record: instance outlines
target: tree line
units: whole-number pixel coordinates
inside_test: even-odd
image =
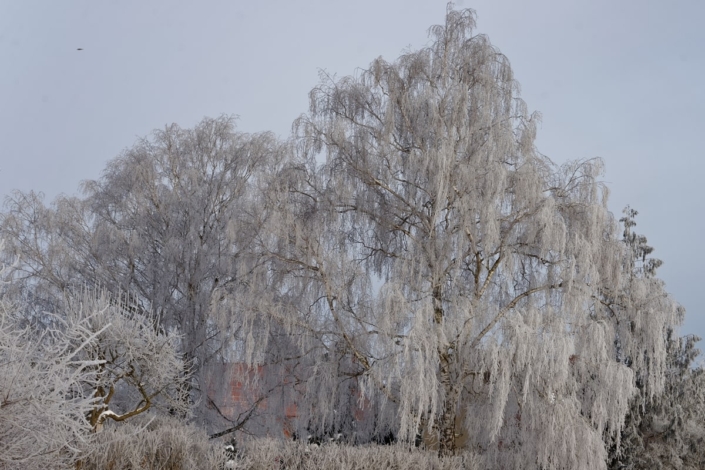
[[[141,140],[108,163],[100,179],[83,183],[81,197],[60,196],[47,206],[40,193],[13,193],[0,216],[0,236],[5,264],[0,345],[0,457],[4,463],[67,452],[105,421],[120,422],[143,412],[169,414],[222,435],[238,431],[261,432],[277,410],[271,397],[267,416],[254,407],[235,422],[218,413],[221,397],[208,395],[216,364],[276,365],[282,374],[260,378],[263,397],[296,396],[298,432],[345,432],[361,443],[390,433],[403,442],[420,440],[443,456],[472,450],[494,468],[581,469],[608,468],[700,468],[703,463],[703,393],[701,369],[694,367],[696,338],[676,336],[685,313],[655,274],[660,265],[646,239],[634,231],[636,212],[628,207],[620,221],[608,210],[601,159],[554,163],[533,146],[540,115],[527,111],[507,58],[476,30],[474,11],[448,9],[444,24],[429,28],[430,45],[388,62],[380,57],[357,74],[339,79],[324,74],[310,94],[309,111],[294,122],[290,138],[237,132],[232,117],[206,118],[190,130],[172,124]],[[362,421],[343,412],[354,398],[370,411]]]

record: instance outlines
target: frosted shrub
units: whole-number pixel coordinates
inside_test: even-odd
[[[176,418],[168,417],[141,416],[127,423],[106,425],[104,431],[100,433],[90,448],[85,449],[86,456],[82,459],[80,469],[87,470],[122,469],[165,470],[220,469],[226,459],[224,447],[218,442],[210,440],[204,431],[192,425],[188,425]]]
[[[3,470],[20,469],[25,470],[66,467],[70,465],[80,446],[89,439],[86,415],[93,407],[94,398],[83,393],[83,385],[95,380],[94,368],[97,362],[80,358],[82,351],[95,339],[96,333],[86,328],[85,322],[68,323],[62,328],[49,328],[38,332],[29,325],[19,326],[23,308],[6,295],[11,268],[0,264],[0,466]],[[0,251],[3,245],[0,239]]]
[[[483,468],[478,457],[469,453],[464,453],[451,457],[439,458],[437,453],[401,445],[381,446],[377,445],[353,446],[333,444],[320,446],[310,446],[304,443],[282,441],[271,439],[255,439],[244,444],[244,459],[231,461],[231,468],[253,470],[303,469],[340,470],[396,469],[415,470],[441,470],[476,469]]]
[[[0,265],[0,386],[0,469],[24,469],[69,468],[89,449],[106,420],[120,422],[134,417],[148,410],[169,408],[178,412],[185,412],[183,402],[176,395],[183,382],[189,378],[177,350],[180,338],[175,329],[167,332],[153,328],[154,318],[145,312],[133,312],[100,292],[80,291],[78,295],[66,290],[58,312],[41,312],[41,319],[28,313],[34,306],[11,290],[11,269]]]

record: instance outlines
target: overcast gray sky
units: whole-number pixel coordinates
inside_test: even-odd
[[[98,178],[107,161],[153,130],[173,122],[188,128],[205,116],[239,115],[238,129],[250,132],[270,130],[286,138],[293,119],[307,110],[307,93],[318,81],[319,68],[342,77],[368,65],[378,55],[392,61],[409,46],[415,49],[427,44],[427,27],[444,22],[445,0],[365,0],[177,1],[173,0],[65,1],[0,0],[0,198],[14,189],[43,191],[50,200],[59,193],[76,194],[81,180]],[[665,265],[659,270],[670,292],[689,310],[682,332],[705,336],[705,319],[698,301],[704,288],[700,267],[705,265],[703,202],[705,171],[702,151],[705,61],[705,1],[589,0],[577,1],[467,0],[456,2],[456,8],[474,8],[478,15],[478,33],[484,33],[509,57],[529,108],[544,114],[536,146],[555,162],[601,156],[606,163],[612,211],[618,214],[627,203],[639,211],[637,231],[646,235]]]

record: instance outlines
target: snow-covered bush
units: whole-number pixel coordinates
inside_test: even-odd
[[[157,328],[153,317],[147,313],[131,309],[129,303],[116,301],[98,291],[80,290],[74,293],[67,290],[57,304],[61,306],[59,312],[40,312],[41,319],[28,313],[32,306],[12,289],[12,267],[0,266],[0,407],[0,469],[69,468],[88,449],[106,419],[122,421],[154,408],[169,407],[169,411],[183,413],[186,404],[178,395],[188,377],[178,351],[180,336],[174,331],[166,332]]]
[[[144,414],[124,424],[117,423],[106,424],[103,432],[98,435],[90,447],[85,449],[87,454],[81,461],[81,470],[125,469],[164,470],[221,469],[226,460],[225,449],[220,443],[209,439],[205,432],[195,426],[186,424],[180,419],[168,416],[152,416]]]
[[[230,468],[248,470],[312,469],[329,470],[407,469],[412,470],[452,470],[465,469],[470,470],[484,468],[479,457],[469,452],[460,453],[456,456],[440,458],[436,452],[424,450],[403,445],[392,445],[388,446],[374,445],[354,446],[334,444],[311,446],[303,442],[295,442],[270,439],[254,439],[243,444],[244,458],[230,461]]]
[[[70,322],[84,321],[89,330],[97,332],[95,339],[81,352],[83,358],[102,362],[96,368],[96,380],[85,385],[98,400],[89,418],[92,427],[98,432],[107,418],[115,421],[124,421],[155,407],[183,416],[188,412],[188,401],[181,395],[187,386],[190,376],[179,352],[181,338],[175,330],[165,331],[159,327],[158,319],[148,312],[142,310],[127,297],[115,298],[102,291],[92,291],[84,289],[75,294],[67,296],[65,318]]]
[[[80,355],[99,333],[86,327],[87,318],[38,332],[29,325],[19,328],[20,306],[10,300],[4,290],[9,286],[5,280],[10,275],[8,267],[0,267],[0,274],[3,284],[0,293],[0,468],[9,469],[61,468],[68,467],[89,438],[87,434],[89,427],[86,417],[94,404],[94,397],[85,394],[83,386],[95,380],[95,367],[100,363]]]

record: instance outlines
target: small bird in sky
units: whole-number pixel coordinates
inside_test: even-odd
[[[84,49],[82,48],[77,48],[77,51],[81,51]]]

